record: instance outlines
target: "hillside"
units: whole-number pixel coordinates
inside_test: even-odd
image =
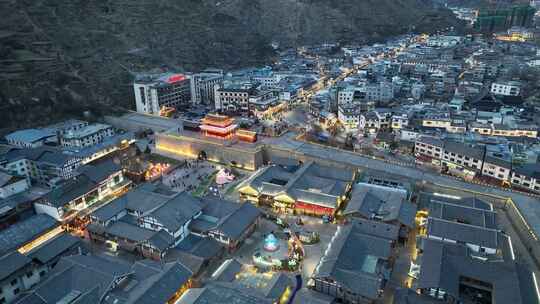
[[[372,41],[405,32],[414,27],[417,31],[429,31],[455,24],[455,20],[449,11],[435,11],[427,0],[176,0],[4,0],[0,4],[0,128],[9,128],[39,124],[60,119],[68,114],[79,114],[85,109],[110,111],[116,107],[132,107],[131,81],[133,72],[162,68],[190,71],[206,67],[228,68],[264,64],[274,55],[269,43],[278,42],[283,46],[332,41]]]

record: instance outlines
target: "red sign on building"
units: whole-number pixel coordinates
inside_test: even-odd
[[[176,74],[171,76],[167,79],[167,82],[171,84],[174,83],[181,81],[187,78],[182,74]]]

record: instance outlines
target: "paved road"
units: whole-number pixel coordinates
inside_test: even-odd
[[[302,276],[298,274],[295,276],[296,280],[296,286],[294,291],[288,302],[288,304],[292,304],[294,301],[295,297],[297,293],[302,287]]]
[[[293,151],[298,157],[303,155],[342,163],[348,165],[380,171],[403,176],[416,180],[428,182],[444,186],[470,190],[476,192],[498,196],[511,198],[514,202],[529,225],[536,235],[540,235],[540,200],[536,197],[524,194],[482,185],[468,183],[464,181],[447,176],[441,175],[416,167],[408,167],[392,164],[360,155],[360,154],[339,149],[311,143],[302,142],[295,139],[296,133],[290,132],[279,138],[265,138],[264,142],[273,147]]]

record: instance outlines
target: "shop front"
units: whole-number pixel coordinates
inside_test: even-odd
[[[335,210],[336,209],[325,206],[323,206],[312,203],[297,201],[295,204],[295,210],[296,214],[315,216],[333,216]]]

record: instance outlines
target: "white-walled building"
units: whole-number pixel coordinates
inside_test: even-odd
[[[5,199],[14,195],[22,192],[27,190],[30,186],[29,179],[22,176],[13,175],[3,171],[0,171],[0,199]]]
[[[486,155],[484,162],[484,165],[482,169],[482,175],[487,176],[503,181],[510,181],[511,175],[512,166],[511,161],[492,155]]]
[[[100,164],[94,165],[86,165],[79,170],[80,174],[65,182],[57,188],[50,191],[42,198],[34,202],[34,208],[37,214],[46,214],[52,217],[58,221],[64,221],[75,213],[83,210],[130,183],[124,183],[124,178],[122,170],[120,166],[115,164],[111,161],[107,161]]]
[[[401,114],[396,114],[392,115],[392,117],[391,128],[394,130],[398,130],[408,126],[409,122],[409,117],[406,112]]]
[[[35,148],[43,146],[46,142],[51,141],[56,141],[56,134],[52,130],[46,129],[25,129],[13,132],[5,136],[6,141],[11,145],[22,148]]]
[[[509,81],[507,82],[496,82],[492,83],[490,92],[496,95],[511,96],[518,96],[520,95],[521,87],[521,83],[517,81]]]
[[[177,108],[191,104],[191,88],[190,77],[182,74],[167,73],[158,75],[142,75],[137,77],[133,85],[137,112],[148,114],[159,115],[161,109],[165,107]]]
[[[70,155],[49,147],[42,147],[30,149],[13,149],[6,153],[0,163],[0,167],[15,175],[24,176],[33,182],[37,182],[48,186],[49,187],[54,187],[66,179],[73,177],[77,168],[81,165],[81,159],[76,156]]]
[[[224,76],[222,70],[217,70],[215,71],[203,71],[203,72],[191,75],[190,82],[192,99],[192,103],[197,104],[201,104],[215,106],[215,94],[216,88],[223,86],[223,82]]]
[[[93,146],[104,141],[105,138],[113,136],[115,132],[113,127],[109,125],[96,123],[97,124],[88,125],[74,131],[69,131],[63,134],[60,138],[60,142],[63,147],[86,147]]]
[[[346,128],[347,131],[354,131],[358,130],[360,124],[361,118],[365,118],[361,114],[360,108],[353,105],[338,105],[338,119],[342,125]]]
[[[537,162],[533,164],[527,164],[513,168],[511,179],[511,184],[536,191],[540,191],[540,166]]]

